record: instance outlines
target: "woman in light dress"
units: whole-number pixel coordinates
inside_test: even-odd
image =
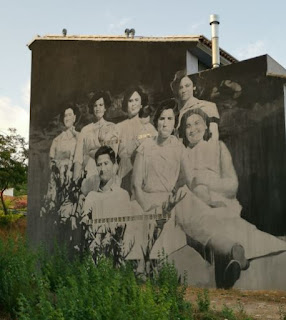
[[[183,167],[184,155],[184,148],[181,142],[173,135],[177,120],[175,112],[177,105],[174,99],[163,101],[156,111],[154,118],[154,123],[159,135],[151,139],[146,139],[137,149],[133,172],[133,183],[135,194],[135,198],[145,212],[153,209],[157,207],[162,207],[162,203],[168,200],[168,198],[172,193],[178,179],[181,167]]]
[[[82,129],[79,135],[74,158],[74,180],[78,180],[82,176],[84,171],[86,171],[86,179],[97,174],[97,168],[94,160],[94,156],[99,147],[105,144],[114,145],[115,150],[118,143],[118,136],[115,125],[114,123],[106,121],[104,117],[106,110],[111,106],[111,100],[109,95],[107,92],[99,91],[94,94],[90,100],[88,105],[89,107],[89,111],[94,117],[94,121],[82,128]]]
[[[128,113],[128,119],[125,120],[117,125],[119,133],[119,146],[118,153],[121,160],[119,166],[118,175],[122,180],[122,187],[131,193],[131,179],[134,160],[137,147],[146,139],[156,136],[157,132],[153,125],[150,122],[150,108],[148,105],[148,96],[142,91],[140,87],[131,87],[125,92],[121,110]]]
[[[134,191],[135,200],[131,202],[134,214],[153,216],[151,215],[162,214],[162,206],[172,197],[172,193],[178,179],[180,171],[184,166],[184,146],[174,135],[174,130],[177,123],[177,119],[175,112],[177,105],[175,99],[169,99],[160,104],[154,116],[154,124],[158,132],[158,136],[147,139],[137,148],[133,171],[132,184]],[[142,251],[149,252],[153,239],[153,232],[156,225],[156,220],[146,220],[135,222],[130,234],[135,234],[135,244],[134,249],[128,257],[128,259],[139,259],[142,255]],[[175,245],[181,246],[186,244],[186,237],[179,227],[172,234],[171,242]],[[171,225],[171,230],[174,223],[173,215],[166,225]],[[154,259],[159,258],[156,250]],[[148,244],[149,249],[146,249]]]
[[[42,217],[47,211],[57,210],[56,214],[59,215],[62,222],[66,220],[67,216],[61,212],[60,207],[67,197],[67,191],[70,185],[73,173],[73,162],[75,150],[79,133],[75,129],[74,125],[77,120],[78,112],[77,107],[69,106],[60,114],[60,119],[63,123],[66,129],[53,140],[50,149],[50,162],[51,174],[47,193],[45,197],[45,201],[40,213]]]
[[[74,125],[77,119],[78,112],[73,106],[69,107],[61,114],[60,118],[63,122],[66,129],[54,139],[50,148],[50,154],[49,152],[51,168],[54,164],[59,171],[60,175],[60,180],[62,185],[69,182],[72,176],[72,168],[75,150],[79,133],[75,129]]]

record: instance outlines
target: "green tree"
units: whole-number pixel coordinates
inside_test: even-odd
[[[27,166],[28,156],[28,147],[27,143],[24,138],[17,133],[16,129],[9,129],[9,134],[0,134],[0,194],[2,206],[5,214],[7,215],[8,211],[4,201],[4,191],[8,188],[16,188],[21,185],[27,181],[27,172],[28,164]]]

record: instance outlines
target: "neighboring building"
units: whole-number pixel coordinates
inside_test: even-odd
[[[286,280],[283,274],[286,264],[286,243],[277,237],[286,235],[286,200],[284,196],[286,188],[285,105],[286,70],[267,55],[239,62],[224,50],[220,50],[221,68],[211,69],[211,42],[203,36],[143,37],[128,38],[121,36],[45,36],[34,39],[29,46],[32,53],[31,111],[30,134],[28,231],[32,244],[45,243],[51,250],[55,240],[68,243],[71,249],[89,247],[96,254],[105,251],[116,253],[113,259],[144,259],[154,259],[158,249],[164,248],[181,272],[188,270],[190,284],[201,286],[236,287],[254,289],[286,289]],[[141,138],[149,139],[137,149],[144,159],[141,175],[143,191],[156,202],[164,193],[172,191],[181,165],[181,153],[187,152],[193,176],[200,169],[211,177],[200,184],[211,190],[209,202],[203,203],[194,186],[172,212],[172,218],[165,224],[161,206],[144,213],[136,201],[127,202],[123,213],[112,200],[105,206],[108,196],[129,192],[134,194],[131,178],[136,150]],[[186,149],[174,138],[169,152],[160,149],[150,130],[156,118],[153,114],[163,100],[175,97],[182,117],[184,110],[200,108],[206,112],[211,122],[210,131],[214,137],[201,149],[191,149],[191,143],[185,135]],[[103,187],[93,158],[96,151],[103,145],[111,145],[123,160],[119,166],[119,177]],[[133,95],[127,96],[126,89],[132,86],[139,86],[137,90],[147,95],[152,112],[150,121],[134,118],[130,120],[124,107],[125,99],[127,110]],[[195,99],[185,101],[173,92],[170,85],[178,71],[185,69],[193,82]],[[90,109],[98,108],[99,100],[104,103],[104,119],[113,123],[99,122],[93,124],[99,115],[89,113],[89,104],[97,90],[111,94],[111,107],[103,96],[93,102]],[[101,202],[94,205],[101,213],[83,212],[85,198],[80,188],[90,184]],[[81,179],[71,179],[78,162],[81,170]],[[233,254],[233,246],[226,248],[231,242],[239,246],[238,255]],[[222,144],[214,139],[217,126]],[[77,106],[79,113],[71,113],[71,105]],[[73,122],[75,129],[69,129],[67,118]],[[237,259],[243,255],[242,246],[248,262]],[[60,116],[69,109],[70,115],[66,115],[66,121]],[[197,154],[192,156],[192,150],[199,150]],[[179,134],[187,133],[184,127]],[[82,180],[94,176],[94,180]],[[198,130],[207,130],[205,125]]]
[[[14,188],[8,188],[10,189],[6,189],[3,194],[6,196],[14,196]]]

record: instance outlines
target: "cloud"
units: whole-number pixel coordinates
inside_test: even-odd
[[[126,17],[122,18],[118,21],[115,23],[113,23],[109,24],[109,29],[113,32],[118,32],[123,34],[124,32],[124,27],[128,27],[132,28],[132,26],[127,26],[128,23],[132,21],[132,18],[130,17]]]
[[[266,53],[266,46],[264,42],[265,41],[259,40],[255,41],[257,42],[249,43],[247,46],[238,48],[234,51],[234,55],[239,59],[242,60],[252,58]]]
[[[202,26],[205,25],[205,21],[203,20],[196,22],[189,26],[188,28],[189,32],[197,32],[198,29],[201,29]]]
[[[8,128],[16,128],[18,133],[22,136],[27,140],[28,140],[29,134],[29,112],[24,109],[18,106],[13,104],[10,98],[2,96],[0,96],[0,128],[1,132],[3,132],[7,133]]]
[[[21,90],[22,98],[23,102],[28,109],[29,109],[30,103],[30,80],[28,80],[24,86],[23,86]]]

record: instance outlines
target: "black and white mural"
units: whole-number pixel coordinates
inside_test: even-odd
[[[266,164],[269,159],[263,155],[263,141],[258,155],[251,156],[251,148],[245,138],[252,133],[258,134],[252,122],[272,127],[271,121],[267,124],[267,117],[279,115],[279,93],[276,101],[268,102],[256,100],[248,93],[266,84],[262,76],[256,77],[253,89],[249,90],[249,79],[235,78],[236,72],[225,74],[217,70],[204,72],[202,76],[189,76],[181,64],[172,67],[162,84],[153,83],[151,76],[140,79],[140,71],[136,81],[129,80],[126,88],[122,88],[123,81],[116,86],[111,78],[109,89],[107,80],[103,83],[94,81],[90,86],[93,90],[77,89],[78,93],[55,98],[60,102],[52,111],[40,116],[41,126],[31,121],[31,134],[32,165],[38,166],[37,174],[40,181],[36,199],[38,212],[31,213],[29,233],[33,232],[33,219],[37,220],[41,235],[36,238],[51,243],[56,239],[63,242],[73,251],[91,250],[95,261],[101,254],[111,256],[116,266],[127,260],[132,260],[137,273],[153,273],[163,254],[173,260],[181,273],[187,271],[190,284],[202,286],[286,289],[285,271],[286,263],[285,219],[281,230],[271,232],[255,219],[259,212],[253,213],[253,198],[257,195],[249,191],[253,184],[262,182],[256,172],[256,160]],[[285,213],[285,201],[281,199],[283,190],[270,190],[272,182],[264,176],[265,192],[261,191],[261,196],[271,198],[270,192],[276,192],[276,205]],[[35,184],[35,173],[31,170],[30,175]],[[257,206],[266,199],[255,199]],[[243,105],[248,95],[249,106]],[[285,160],[285,150],[279,156]],[[280,170],[279,175],[285,177],[285,172]],[[279,140],[285,142],[285,133]],[[276,177],[277,171],[268,174]],[[285,144],[276,148],[285,149]],[[42,163],[45,169],[39,172]],[[244,161],[236,165],[238,160]]]

